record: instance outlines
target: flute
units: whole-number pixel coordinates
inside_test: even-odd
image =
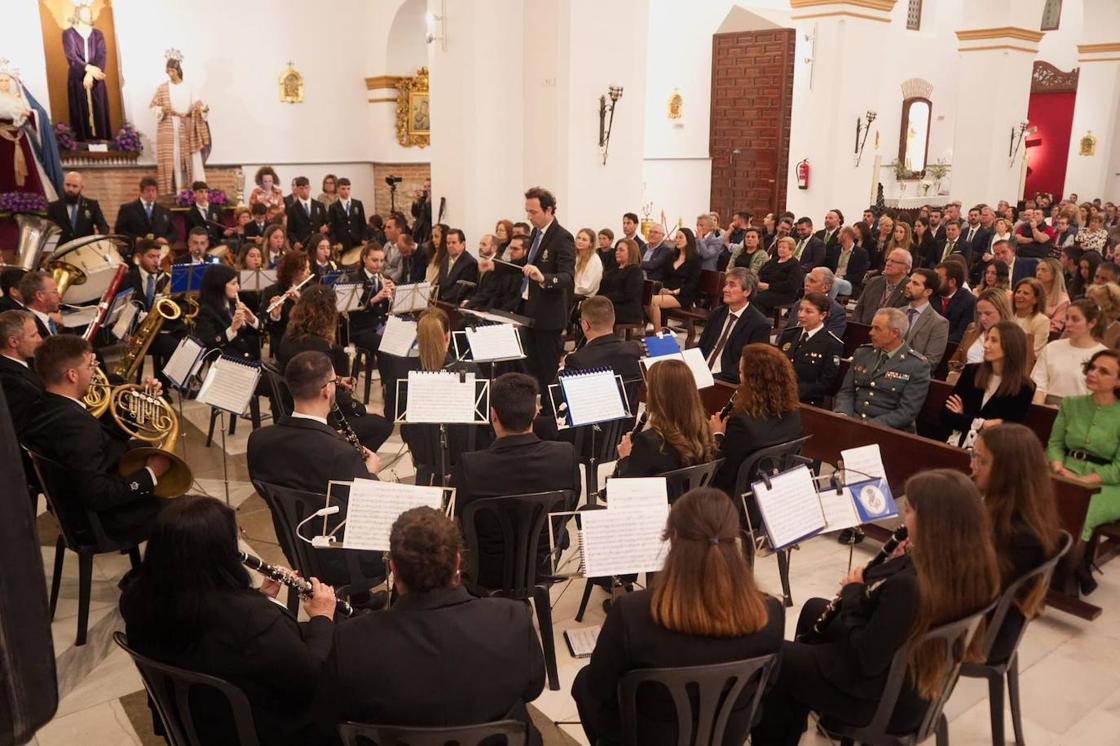
[[[298,291],[315,277],[315,275],[311,274],[297,285],[284,292],[284,293],[272,301],[266,310],[266,313],[270,314],[276,309],[282,306],[285,301],[289,299],[288,291],[293,290]]]
[[[260,558],[243,552],[239,552],[239,559],[247,567],[298,592],[301,598],[308,599],[312,596],[312,585],[310,581],[297,576],[289,570],[263,562]],[[336,597],[336,613],[348,618],[354,614],[354,609],[346,600]]]

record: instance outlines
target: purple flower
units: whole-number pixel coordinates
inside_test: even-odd
[[[175,201],[177,206],[182,207],[189,207],[194,204],[194,199],[193,192],[189,189],[184,189],[176,195]]]
[[[78,147],[72,131],[68,124],[60,122],[54,125],[54,132],[60,149],[73,151]]]
[[[139,135],[133,126],[126,122],[117,133],[113,139],[111,145],[111,149],[122,152],[141,153],[144,149]]]
[[[0,212],[15,213],[38,213],[45,214],[47,207],[47,200],[40,194],[24,192],[8,192],[0,194]]]

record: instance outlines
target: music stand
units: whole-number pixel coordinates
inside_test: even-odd
[[[517,325],[512,323],[472,325],[467,329],[452,332],[452,341],[456,358],[462,361],[472,361],[478,363],[491,363],[521,360],[526,357],[521,339],[516,329]],[[509,349],[499,351],[496,355],[489,350],[476,351],[475,347],[472,343],[472,337],[477,340],[480,329],[503,329],[508,329],[512,339],[500,339],[495,341],[500,345],[504,343]],[[491,334],[495,332],[488,331],[483,334]],[[495,340],[484,340],[491,343]]]
[[[589,484],[593,484],[597,489],[598,483],[597,435],[602,432],[600,424],[633,416],[631,412],[622,375],[614,374],[617,385],[624,414],[617,417],[610,417],[595,421],[583,422],[578,425],[572,424],[571,411],[566,397],[560,397],[565,400],[557,406],[557,392],[561,391],[562,383],[550,384],[547,389],[553,412],[557,414],[563,412],[563,423],[557,416],[557,429],[561,430],[578,426],[589,425],[591,438],[590,449],[591,453],[587,468],[590,472]],[[610,372],[610,368],[582,370],[567,375],[571,376]],[[596,504],[598,495],[598,489],[587,495],[588,503],[592,505]],[[566,376],[560,375],[558,381]]]
[[[348,481],[329,481],[324,496],[324,508],[330,508],[333,504],[337,505],[345,501],[349,507],[352,503],[351,496],[355,481],[367,488],[388,484],[395,491],[414,491],[418,486],[421,490],[438,489],[441,493],[439,509],[449,517],[453,517],[456,503],[456,489],[452,487],[437,487],[429,488],[417,485],[407,485],[370,479],[363,479]],[[387,542],[377,546],[346,546],[345,536],[340,543],[335,536],[339,530],[345,528],[349,515],[343,515],[335,522],[327,515],[323,515],[319,536],[309,539],[299,537],[309,542],[319,549],[352,549],[387,552],[389,548]],[[372,516],[362,516],[375,522],[384,520],[385,516],[379,511]],[[387,537],[386,526],[382,525],[383,532]],[[420,503],[410,506],[415,507]]]
[[[173,295],[182,293],[197,294],[200,290],[202,279],[206,269],[213,265],[206,263],[201,264],[174,264],[171,268],[171,280],[169,293]]]
[[[260,292],[265,288],[273,284],[277,281],[277,274],[276,270],[256,269],[258,270],[241,270],[239,276],[240,287],[243,291],[254,292]]]
[[[406,313],[425,310],[431,301],[432,291],[432,285],[426,282],[396,285],[394,290],[390,312],[394,314]]]
[[[249,400],[254,396],[261,373],[261,366],[259,362],[221,355],[211,364],[196,400],[218,411],[222,450],[225,497],[228,506],[230,502],[229,488],[228,455],[226,449],[226,412],[235,417],[240,416],[249,405]],[[219,382],[219,372],[229,371],[230,385],[226,386]]]
[[[408,379],[396,379],[396,409],[393,422],[408,424],[439,424],[441,485],[447,487],[450,481],[449,466],[449,448],[447,436],[447,424],[489,425],[489,403],[490,379],[475,379],[473,373],[440,371],[410,371]],[[429,381],[442,380],[444,385],[452,387],[434,398],[437,403],[432,410],[414,408],[410,416],[408,398],[410,387],[424,381],[427,376]],[[452,389],[456,378],[461,385],[473,380],[473,405],[469,418],[465,413],[461,416],[446,408],[448,393],[453,398],[459,394]]]

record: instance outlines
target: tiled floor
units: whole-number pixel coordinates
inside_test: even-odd
[[[1026,737],[1032,746],[1051,744],[1120,745],[1120,627],[1113,618],[1120,605],[1120,571],[1110,565],[1091,601],[1105,608],[1101,617],[1091,624],[1051,610],[1031,626],[1021,647],[1021,675]],[[90,623],[90,642],[81,648],[73,647],[77,606],[77,563],[71,554],[64,567],[62,592],[53,628],[58,666],[61,700],[56,718],[40,730],[33,742],[40,746],[162,744],[151,732],[145,706],[134,694],[142,690],[141,680],[128,657],[111,642],[111,633],[123,626],[116,608],[117,582],[128,566],[127,556],[96,557]],[[248,483],[244,455],[250,423],[241,420],[234,436],[227,436],[227,462],[224,466],[219,447],[204,448],[206,412],[188,404],[184,427],[188,457],[197,478],[196,489],[224,500],[226,487],[222,474],[229,468],[229,495],[251,548],[268,561],[282,562],[267,509]],[[583,662],[569,657],[561,633],[572,626],[583,585],[579,579],[552,589],[561,689],[555,692],[546,690],[533,705],[550,721],[574,721],[578,717],[568,689]],[[793,555],[791,572],[795,603],[811,596],[831,596],[848,565],[848,551],[827,537],[811,540]],[[986,746],[991,743],[986,685],[978,680],[961,680],[949,705],[953,746]],[[564,725],[545,733],[547,744],[587,743],[579,725]],[[759,559],[756,571],[761,588],[773,594],[780,591],[774,558]],[[53,532],[49,515],[40,515],[44,565],[48,572],[53,555]],[[381,476],[409,481],[413,470],[406,455]],[[595,591],[584,625],[602,623],[602,591]],[[401,449],[396,436],[381,449],[383,465]],[[792,634],[799,605],[787,611],[786,630]],[[854,562],[866,562],[873,548],[855,550]],[[802,744],[825,744],[826,740],[812,733],[803,739]]]

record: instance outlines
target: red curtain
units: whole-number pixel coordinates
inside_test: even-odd
[[[1041,141],[1037,146],[1030,149],[1029,171],[1026,180],[1026,197],[1031,198],[1038,192],[1050,192],[1057,198],[1063,196],[1076,92],[1062,93],[1032,93],[1029,98],[1028,119],[1031,126],[1038,128],[1037,138]]]

